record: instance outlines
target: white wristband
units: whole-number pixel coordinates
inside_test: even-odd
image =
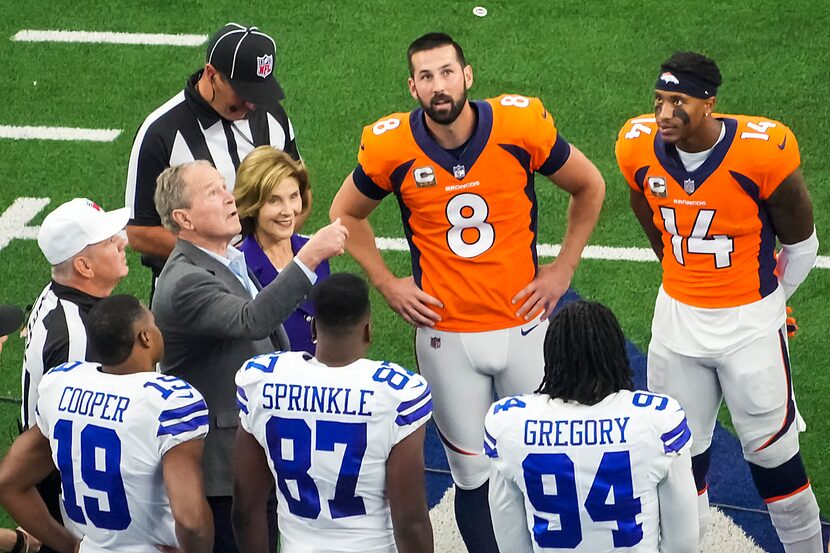
[[[777,268],[779,281],[788,300],[798,287],[805,279],[814,265],[817,258],[819,243],[814,226],[813,234],[805,240],[791,245],[782,245],[778,255]]]

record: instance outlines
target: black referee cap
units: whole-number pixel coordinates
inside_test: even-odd
[[[209,42],[205,61],[211,64],[215,69],[228,78],[234,91],[245,100],[254,104],[261,104],[281,100],[286,96],[273,74],[275,62],[275,42],[270,36],[260,31],[255,27],[248,27],[234,23],[229,23],[213,35]]]
[[[17,330],[22,325],[24,317],[23,312],[20,308],[14,305],[0,305],[0,337],[8,335]]]

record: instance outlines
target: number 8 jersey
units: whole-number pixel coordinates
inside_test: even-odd
[[[36,410],[36,422],[43,435],[49,439],[55,464],[60,472],[62,487],[62,510],[65,526],[82,539],[81,552],[129,551],[135,553],[157,553],[156,544],[178,546],[174,521],[163,480],[162,457],[173,447],[189,440],[204,438],[208,432],[208,408],[200,393],[181,379],[152,372],[117,375],[101,372],[99,364],[73,361],[54,368],[44,376],[39,386],[39,398]]]
[[[305,352],[283,352],[258,356],[246,362],[236,375],[237,393],[241,425],[263,448],[277,485],[280,544],[282,553],[327,553],[335,551],[359,551],[365,553],[392,553],[396,551],[389,502],[385,496],[387,459],[392,448],[427,422],[432,414],[431,388],[422,377],[392,363],[361,359],[342,367],[327,367]],[[412,490],[423,495],[424,490]]]
[[[534,188],[534,171],[549,176],[566,163],[571,147],[558,133],[553,118],[538,99],[515,95],[503,95],[492,99],[470,102],[478,117],[475,131],[467,143],[452,153],[440,147],[427,131],[423,110],[389,115],[364,128],[358,158],[359,164],[353,174],[355,185],[367,197],[378,200],[393,192],[399,202],[405,235],[411,252],[413,277],[418,286],[444,303],[444,309],[432,308],[443,317],[434,328],[452,332],[480,332],[514,327],[522,323],[511,300],[536,274],[537,203]]]
[[[726,308],[746,305],[765,298],[778,288],[775,254],[776,236],[765,207],[765,202],[785,178],[798,168],[800,159],[796,138],[784,124],[762,118],[739,115],[716,115],[723,123],[725,132],[701,166],[692,172],[686,171],[674,146],[663,142],[653,115],[643,115],[628,121],[620,131],[616,145],[616,155],[621,172],[631,187],[644,194],[654,214],[653,223],[663,234],[663,288],[670,297],[687,305],[704,308]]]

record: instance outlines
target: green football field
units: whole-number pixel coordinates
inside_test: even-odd
[[[830,106],[826,99],[830,64],[830,12],[817,1],[736,0],[732,2],[583,1],[478,0],[490,11],[485,18],[472,14],[477,2],[434,0],[240,3],[227,0],[175,2],[0,0],[1,126],[40,126],[122,130],[112,142],[21,140],[0,139],[0,214],[21,198],[49,198],[52,202],[28,223],[35,227],[51,208],[73,197],[86,196],[108,209],[123,206],[127,163],[133,135],[146,115],[181,89],[187,77],[203,64],[204,46],[193,47],[13,41],[21,29],[209,34],[228,21],[257,25],[277,39],[276,73],[287,93],[285,107],[292,119],[302,153],[312,175],[315,208],[305,230],[311,231],[326,223],[329,203],[345,175],[354,167],[361,128],[388,113],[413,108],[406,86],[406,47],[413,38],[437,29],[452,34],[463,46],[476,76],[471,95],[477,99],[510,92],[541,97],[562,133],[592,159],[604,175],[608,190],[602,216],[591,243],[598,246],[647,247],[646,241],[628,208],[628,190],[614,162],[614,139],[627,118],[651,110],[652,87],[660,62],[678,49],[698,50],[716,59],[724,75],[718,111],[764,115],[790,125],[800,142],[805,177],[813,197],[822,256],[830,254],[830,168],[823,163],[829,150]],[[816,269],[791,301],[801,329],[791,346],[797,398],[810,430],[801,436],[805,461],[824,513],[830,511],[830,464],[825,437],[830,433],[830,418],[824,419],[830,387],[829,316],[824,303],[830,284],[830,270]],[[648,343],[653,303],[660,278],[658,264],[611,260],[584,260],[572,285],[581,296],[607,303],[617,313],[629,338],[643,350]],[[31,304],[49,279],[49,268],[32,239],[14,239],[0,250],[0,303]],[[0,447],[6,448],[14,437],[23,340],[12,337],[0,361]],[[374,356],[413,366],[412,331],[376,297]],[[540,243],[558,244],[563,234],[567,196],[539,178]],[[396,201],[386,200],[372,218],[378,236],[403,237]],[[117,290],[148,297],[149,274],[130,254],[130,275]],[[409,256],[402,252],[388,252],[385,259],[398,275],[409,274]],[[357,270],[350,258],[336,259],[334,270]],[[9,217],[0,220],[0,246],[10,234]]]

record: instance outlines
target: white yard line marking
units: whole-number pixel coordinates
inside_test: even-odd
[[[589,246],[583,252],[582,259],[646,262],[657,262],[656,257],[650,249],[629,247]],[[10,236],[11,228],[3,225],[6,215],[18,208],[18,202],[43,202],[36,205],[40,206],[23,224],[35,216],[39,210],[49,202],[49,198],[18,198],[13,205],[0,216],[0,251],[4,248],[12,238],[35,239],[39,227],[26,227],[23,234]],[[409,251],[408,242],[402,238],[376,237],[376,243],[379,249],[385,251]],[[537,244],[537,250],[539,257],[552,257],[557,255],[561,246],[557,244]],[[830,269],[830,256],[819,256],[814,266],[818,269]],[[3,132],[6,127],[0,126],[0,137],[4,136]],[[83,129],[69,129],[73,130],[85,130]]]
[[[111,142],[121,134],[121,129],[93,129],[62,127],[28,126],[20,126],[0,125],[0,138],[20,140],[49,140],[78,141]]]
[[[25,239],[36,240],[39,229],[37,226],[33,227],[27,226],[30,221],[40,213],[40,211],[50,203],[50,198],[32,198],[22,197],[16,199],[13,204],[4,211],[0,216],[0,250],[6,247],[12,239]]]
[[[161,45],[195,47],[203,44],[208,40],[208,35],[176,34],[163,34],[108,32],[71,31],[53,30],[27,30],[18,31],[12,38],[13,41],[30,42],[100,43],[117,44],[152,45]]]
[[[656,257],[651,249],[645,248],[598,246],[589,246],[583,251],[582,258],[589,259],[644,262],[657,262]],[[394,238],[376,237],[376,243],[379,249],[391,251],[409,251],[407,240],[400,238]],[[559,254],[560,244],[537,244],[537,254],[542,257],[553,257]],[[830,269],[830,256],[819,256],[813,268],[822,269]]]

